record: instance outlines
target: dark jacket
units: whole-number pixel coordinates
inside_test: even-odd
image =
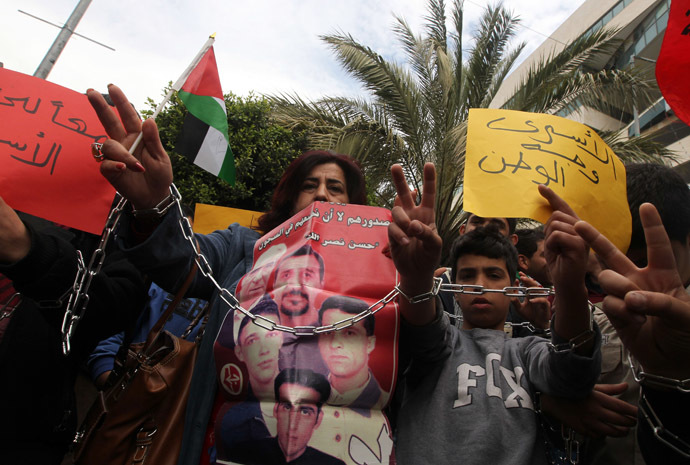
[[[27,464],[59,464],[74,436],[76,428],[76,416],[74,384],[79,367],[99,341],[132,324],[145,302],[146,290],[143,276],[113,248],[109,250],[100,273],[94,276],[89,292],[89,304],[72,340],[72,350],[68,357],[63,356],[61,345],[61,326],[70,291],[78,268],[76,248],[63,238],[65,230],[58,230],[53,234],[47,230],[38,231],[27,224],[32,237],[31,251],[25,258],[11,265],[0,266],[0,271],[13,281],[15,289],[23,294],[21,303],[14,312],[0,344],[0,459],[2,465]],[[84,258],[88,265],[89,255]]]

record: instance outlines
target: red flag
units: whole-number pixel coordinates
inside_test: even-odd
[[[90,144],[107,140],[106,132],[84,95],[41,79],[5,69],[0,69],[0,164],[0,195],[13,208],[64,225],[96,234],[101,233],[108,215],[115,191],[100,173],[91,153]]]
[[[690,87],[687,83],[687,79],[690,74],[690,0],[673,0],[671,4],[668,22],[661,49],[656,66],[656,76],[659,87],[666,101],[678,117],[690,126]]]

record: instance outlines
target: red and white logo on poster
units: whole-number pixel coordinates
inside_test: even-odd
[[[223,366],[221,370],[221,383],[226,390],[232,395],[239,395],[242,389],[243,379],[242,372],[238,366],[232,363]]]

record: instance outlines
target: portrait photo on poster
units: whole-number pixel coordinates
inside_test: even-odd
[[[397,373],[397,348],[399,333],[399,317],[395,304],[375,305],[395,287],[396,272],[391,259],[382,253],[386,245],[390,211],[381,208],[316,202],[264,236],[255,246],[253,268],[238,283],[236,294],[241,305],[251,316],[237,310],[227,314],[215,343],[216,367],[220,375],[222,403],[215,420],[216,451],[218,463],[288,463],[299,459],[299,463],[388,463],[392,453],[392,438],[388,421],[382,410],[388,404]]]

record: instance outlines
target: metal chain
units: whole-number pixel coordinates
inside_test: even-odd
[[[690,458],[690,444],[664,427],[664,426],[656,413],[643,393],[640,398],[638,406],[640,411],[652,430],[655,437],[661,442],[679,454],[686,458]]]
[[[643,392],[640,398],[638,406],[643,416],[652,430],[655,437],[664,444],[686,458],[690,458],[690,444],[664,427],[660,419],[654,410]],[[681,380],[669,378],[644,372],[641,366],[636,368],[632,355],[628,351],[627,356],[629,365],[633,376],[636,382],[641,385],[656,388],[675,390],[685,394],[690,394],[690,379]]]
[[[553,424],[552,420],[544,413],[541,407],[541,392],[536,391],[533,400],[535,412],[538,416],[541,426],[544,431],[544,439],[547,450],[552,449],[549,453],[549,463],[556,465],[568,464],[575,465],[579,464],[580,444],[573,429],[559,422],[559,427]],[[562,442],[562,446],[558,443],[555,435],[559,435]]]
[[[251,319],[253,323],[269,331],[281,331],[293,334],[297,336],[310,336],[342,330],[351,326],[378,312],[397,297],[398,293],[395,289],[363,311],[353,316],[329,325],[321,326],[301,326],[291,327],[278,324],[262,315],[256,315],[241,306],[237,298],[229,291],[220,285],[213,276],[213,272],[207,259],[197,248],[194,239],[194,234],[190,223],[183,213],[181,207],[181,195],[173,183],[171,189],[171,194],[175,200],[180,217],[179,223],[185,238],[194,252],[196,262],[200,272],[211,281],[218,292],[219,296],[228,306],[230,310],[239,312]]]
[[[105,249],[109,239],[120,218],[123,209],[128,201],[116,193],[119,198],[117,205],[111,211],[106,222],[99,244],[92,254],[87,268],[85,264],[81,251],[77,251],[78,269],[69,298],[62,325],[62,349],[65,356],[69,355],[71,348],[71,340],[79,322],[82,318],[90,298],[88,292],[93,278],[100,271],[106,256]]]
[[[181,208],[181,195],[173,183],[171,189],[171,195],[175,200],[180,217],[179,224],[185,238],[195,254],[195,260],[201,273],[210,280],[218,292],[220,297],[232,311],[239,311],[258,325],[270,331],[278,330],[300,336],[308,336],[342,330],[376,313],[401,294],[397,285],[388,294],[365,310],[356,315],[326,326],[301,326],[291,327],[279,324],[261,315],[256,315],[241,306],[237,298],[229,291],[221,286],[215,279],[207,258],[197,249],[191,224],[184,215]],[[487,289],[482,286],[470,285],[444,284],[440,285],[435,281],[433,290],[428,293],[435,295],[441,290],[467,294],[502,293],[511,297],[546,297],[554,294],[553,290],[548,288],[534,287],[527,288],[521,287],[507,287],[503,289]],[[428,299],[427,295],[425,294],[421,301]],[[536,331],[535,327],[528,323],[529,327]],[[413,300],[420,297],[416,296]]]
[[[686,379],[682,380],[665,377],[644,372],[641,366],[637,368],[634,363],[631,354],[628,352],[627,356],[629,365],[634,378],[639,384],[643,384],[652,387],[672,389],[673,390],[677,390],[683,393],[690,393],[690,379]]]
[[[219,296],[232,311],[239,311],[254,323],[270,331],[278,330],[300,336],[308,336],[337,331],[347,328],[370,316],[375,314],[401,294],[397,285],[385,296],[360,313],[332,324],[323,326],[301,326],[291,327],[279,324],[261,315],[256,315],[241,306],[239,300],[229,291],[220,285],[215,278],[207,258],[197,249],[191,224],[182,211],[180,194],[175,185],[171,184],[169,191],[180,216],[179,224],[184,237],[194,252],[194,259],[202,275],[209,279],[218,292]],[[63,340],[63,352],[67,355],[70,350],[70,340],[89,300],[88,291],[92,278],[99,272],[105,257],[105,246],[120,217],[122,211],[127,202],[125,198],[121,198],[118,204],[111,212],[105,226],[99,246],[92,255],[88,268],[84,266],[83,258],[78,251],[79,269],[72,290],[62,326]],[[553,289],[537,287],[506,287],[502,289],[488,289],[478,285],[436,284],[431,294],[437,294],[439,290],[476,295],[487,293],[501,293],[511,297],[546,297],[554,294]],[[529,323],[521,323],[514,326],[523,326],[534,332],[539,330]]]
[[[565,425],[561,425],[561,436],[565,444],[566,458],[570,464],[575,465],[579,464],[579,450],[580,444],[577,440],[575,431],[571,428]]]
[[[506,322],[505,325],[509,326],[514,329],[515,328],[523,328],[527,329],[530,333],[535,334],[542,336],[547,337],[551,335],[551,329],[546,329],[538,328],[529,322]]]
[[[504,326],[512,329],[519,328],[523,328],[533,334],[545,337],[550,337],[551,333],[551,329],[546,329],[538,328],[529,322],[511,322],[505,321]],[[455,320],[454,324],[459,328],[462,324],[463,318],[462,314],[450,314],[449,312],[448,316],[451,320]]]
[[[530,299],[536,297],[547,297],[556,294],[553,288],[532,287],[505,287],[502,289],[487,289],[480,285],[443,284],[439,286],[435,285],[432,289],[432,293],[438,288],[439,290],[456,293],[474,295],[481,295],[487,293],[498,293],[503,294],[509,297],[520,297]],[[556,352],[569,352],[582,346],[592,340],[596,334],[593,327],[593,313],[595,308],[593,303],[588,300],[588,305],[590,313],[589,329],[578,335],[566,342],[556,344],[549,342],[550,349]],[[517,323],[505,322],[505,326],[512,328],[521,327],[528,329],[531,333],[543,336],[551,336],[551,330],[536,328],[531,322],[523,322]],[[463,317],[456,314],[452,315],[456,320],[456,327]],[[441,278],[433,278],[437,281]],[[426,297],[426,293],[422,296]]]
[[[453,292],[453,293],[473,295],[481,295],[487,293],[501,293],[511,297],[522,297],[528,299],[538,297],[547,297],[556,294],[552,288],[534,287],[506,287],[502,289],[487,289],[480,285],[470,285],[448,284],[440,284],[440,291]],[[526,328],[530,333],[548,337],[551,333],[550,329],[546,329],[538,328],[529,322],[505,322],[505,326],[512,328]],[[457,327],[462,321],[462,314],[449,314],[449,317],[453,318]]]
[[[0,321],[6,318],[10,318],[14,312],[21,302],[22,298],[22,294],[16,291],[0,308]]]
[[[536,287],[505,287],[502,289],[490,289],[480,285],[443,284],[440,287],[440,291],[453,292],[453,293],[473,295],[480,295],[488,293],[499,293],[504,294],[509,297],[523,297],[528,299],[538,297],[547,297],[555,294],[554,290],[550,288]]]

